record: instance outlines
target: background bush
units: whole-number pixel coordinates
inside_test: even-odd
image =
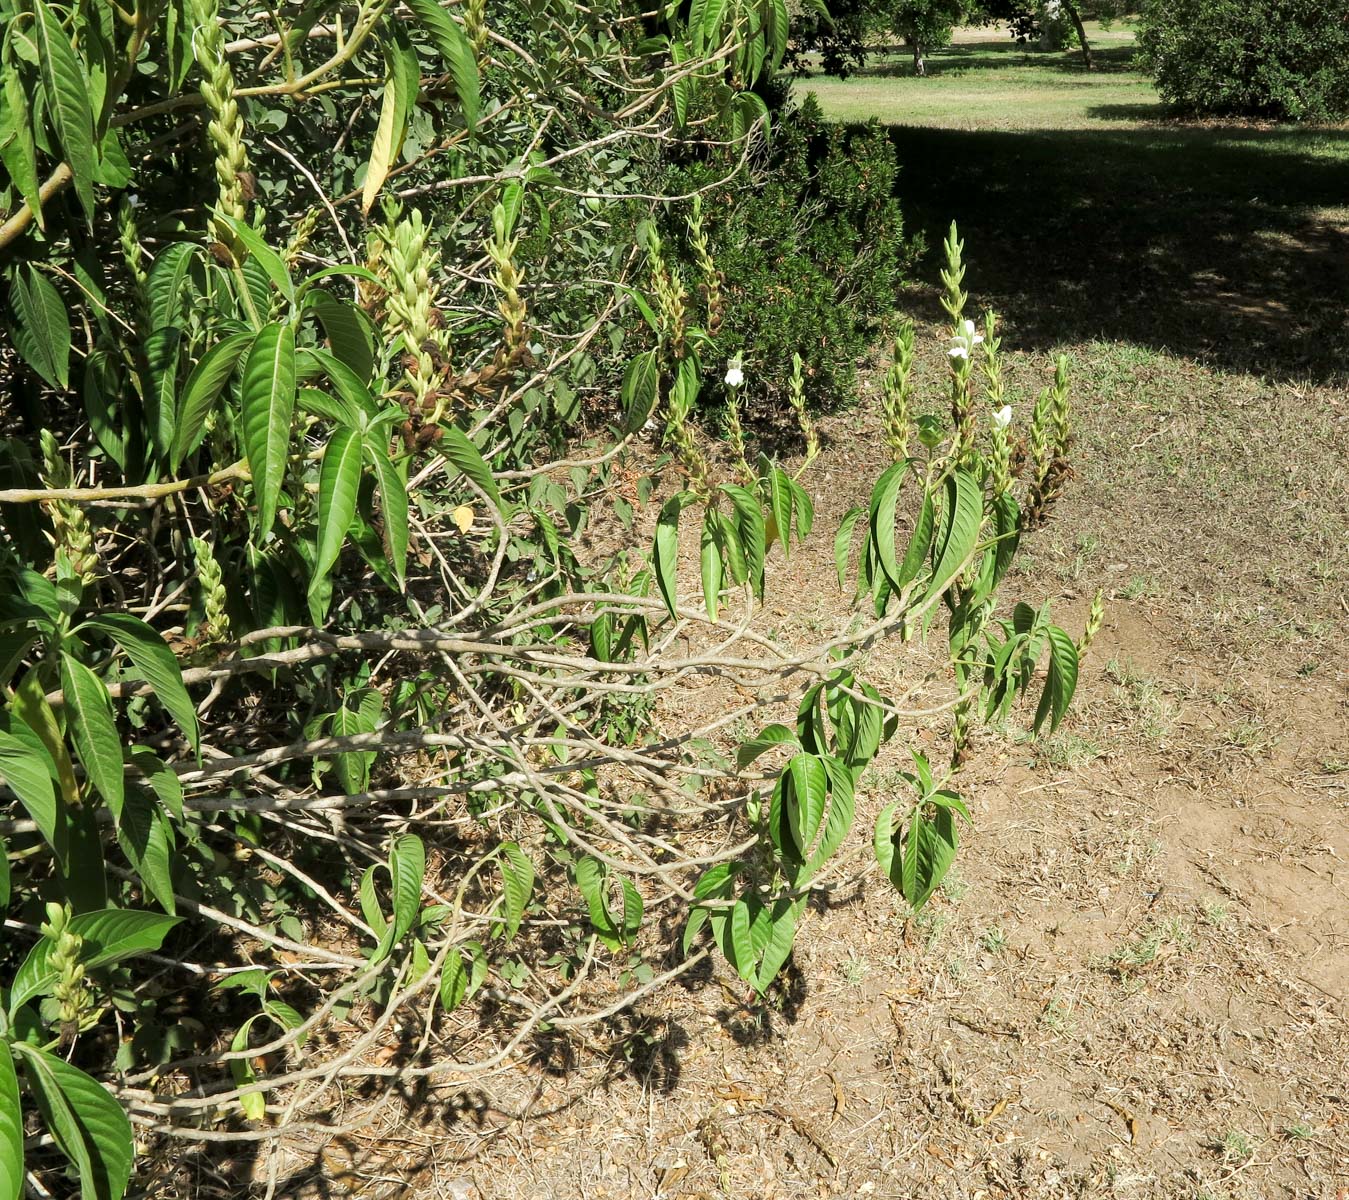
[[[1177,107],[1199,114],[1236,114],[1294,120],[1327,120],[1349,115],[1349,7],[1334,0],[1154,0],[1145,8],[1138,36],[1142,57],[1164,99]]]
[[[747,175],[714,191],[708,200],[706,217],[714,260],[725,277],[726,315],[716,342],[728,357],[741,357],[750,385],[749,403],[766,398],[775,409],[782,405],[794,353],[806,360],[806,398],[817,409],[841,404],[853,391],[857,360],[868,344],[874,319],[893,309],[895,293],[917,248],[905,240],[901,210],[893,194],[899,168],[893,146],[878,123],[849,127],[826,123],[812,95],[798,106],[783,110],[776,120],[771,147]],[[673,195],[691,191],[725,175],[725,164],[705,162],[675,168],[666,189]]]

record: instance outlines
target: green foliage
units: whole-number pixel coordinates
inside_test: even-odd
[[[724,281],[726,310],[713,339],[718,357],[744,363],[750,407],[767,400],[769,412],[785,409],[786,379],[794,355],[800,353],[806,364],[805,395],[812,408],[830,408],[842,403],[854,393],[857,359],[865,350],[877,319],[890,311],[915,249],[905,238],[902,217],[894,193],[898,167],[892,146],[879,124],[849,128],[827,123],[810,95],[799,106],[777,114],[770,154],[743,179],[710,188],[706,210],[711,259]],[[726,172],[721,162],[679,168],[666,185],[677,194],[708,186]],[[697,263],[686,251],[683,260],[688,278],[698,279]],[[671,228],[669,242],[680,247],[679,229]]]
[[[1187,0],[1163,3],[1155,1],[1144,6],[1138,36],[1141,57],[1166,102],[1191,113],[1267,117],[1283,120],[1335,120],[1349,115],[1349,18],[1343,5],[1329,0]]]
[[[545,1022],[604,1020],[615,1008],[580,989],[597,956],[621,955],[624,985],[653,979],[644,957],[688,913],[688,948],[705,924],[738,975],[762,995],[786,967],[813,888],[825,886],[851,832],[862,775],[904,716],[860,675],[860,651],[927,632],[944,604],[959,715],[1005,708],[1049,657],[1038,722],[1060,723],[1077,679],[1077,648],[1042,614],[991,619],[1020,528],[1003,435],[976,420],[970,374],[976,340],[953,305],[952,419],[920,428],[922,451],[885,475],[868,503],[856,595],[876,612],[790,662],[753,628],[782,560],[815,530],[808,474],[820,446],[806,403],[843,399],[866,321],[887,309],[902,258],[892,156],[879,130],[827,131],[809,105],[767,144],[767,91],[789,32],[782,0],[719,0],[641,22],[620,2],[583,8],[528,2],[487,22],[485,5],[358,3],[334,38],[324,6],[263,16],[211,0],[139,0],[127,10],[0,0],[0,266],[9,300],[0,576],[0,901],[15,930],[0,961],[0,1199],[69,1170],[86,1200],[121,1200],[133,1172],[131,1126],[254,1139],[243,1123],[311,1111],[333,1080],[363,1069],[359,1050],[336,1068],[318,1028],[361,1007],[371,1039],[453,1010],[487,986],[509,1030],[497,1062]],[[742,746],[725,745],[724,717],[686,731],[657,725],[657,696],[696,677],[809,682],[794,728],[776,724]],[[953,780],[921,764],[910,810],[895,813],[881,861],[911,903],[925,903],[955,854]],[[785,400],[807,448],[798,467],[751,448],[738,416],[741,393]],[[1069,439],[1065,365],[1037,423],[1036,512],[1052,500]],[[719,398],[737,450],[728,474],[707,456],[698,411]],[[702,605],[682,603],[681,529],[696,529]],[[644,505],[660,506],[649,555],[629,544]],[[629,453],[648,426],[669,444],[667,455]],[[650,201],[677,178],[706,200]],[[855,518],[835,543],[846,580]]]

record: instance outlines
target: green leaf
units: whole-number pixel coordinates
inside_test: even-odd
[[[941,882],[954,860],[958,842],[954,818],[949,808],[939,807],[931,819],[919,809],[910,819],[905,838],[899,890],[916,911],[921,909]]]
[[[901,885],[895,870],[895,818],[899,805],[897,800],[885,806],[877,817],[873,837],[873,847],[876,859],[883,872],[898,890]]]
[[[81,762],[90,780],[116,816],[121,810],[125,786],[121,740],[117,731],[110,697],[104,684],[89,668],[65,651],[60,655],[60,673],[68,726]]]
[[[350,368],[351,372],[363,383],[371,378],[375,364],[375,343],[369,321],[363,312],[352,305],[339,300],[323,289],[317,289],[305,295],[305,307],[315,313],[322,325],[333,356]]]
[[[105,909],[74,915],[68,928],[84,940],[80,961],[89,971],[158,950],[169,931],[179,923],[179,918],[141,910]],[[54,946],[50,939],[44,937],[32,949],[15,974],[9,1001],[11,1014],[32,997],[49,993],[59,979],[59,972],[49,967],[49,959]]]
[[[755,920],[763,910],[756,897],[742,895],[735,903],[731,910],[728,931],[730,952],[727,956],[732,962],[741,978],[748,982],[756,978],[757,961],[751,929]]]
[[[713,534],[727,574],[735,585],[743,584],[748,579],[748,568],[738,531],[735,524],[730,517],[716,509],[710,509],[708,514],[713,524]]]
[[[1034,731],[1038,734],[1046,718],[1050,718],[1050,733],[1055,732],[1067,711],[1077,685],[1079,670],[1079,655],[1073,639],[1061,627],[1050,625],[1048,631],[1050,657],[1046,681],[1034,722]]]
[[[23,1126],[17,1076],[8,1043],[0,1038],[0,1200],[22,1200],[24,1193],[24,1171]]]
[[[768,750],[778,745],[788,745],[794,748],[800,748],[795,733],[785,725],[774,723],[764,728],[754,737],[742,743],[737,751],[737,767],[742,770]]]
[[[255,335],[245,332],[230,335],[215,343],[202,357],[189,376],[178,403],[174,431],[169,453],[169,470],[176,472],[186,455],[194,449],[204,434],[205,422],[226,382],[233,373],[238,361],[251,345]]]
[[[23,1043],[13,1043],[24,1062],[26,1078],[40,1110],[59,1148],[79,1170],[82,1200],[122,1200],[130,1179],[134,1154],[132,1128],[123,1107],[93,1078],[45,1050]]]
[[[493,476],[481,454],[465,434],[455,426],[447,424],[441,426],[443,435],[436,448],[460,471],[477,485],[499,509],[505,510]]]
[[[17,319],[14,344],[26,362],[49,384],[63,390],[69,386],[69,358],[72,338],[69,314],[57,288],[40,272],[30,265],[25,272],[16,271],[12,279],[10,290],[11,303]],[[23,274],[27,274],[27,284],[23,280]]]
[[[383,915],[375,885],[376,874],[381,868],[381,864],[376,863],[368,867],[363,874],[358,893],[359,900],[365,922],[375,933],[380,940],[377,958],[381,959],[386,956],[392,945],[393,939],[386,936],[390,927]]]
[[[620,884],[623,895],[623,911],[622,934],[624,943],[630,944],[634,941],[639,930],[644,909],[644,903],[640,894],[634,884],[626,878],[621,878]]]
[[[26,738],[0,731],[0,778],[12,791],[60,860],[64,860],[64,842],[61,834],[58,804],[51,777],[52,768],[49,758]]]
[[[782,546],[784,557],[789,554],[790,544],[792,508],[789,477],[780,468],[772,467],[768,475],[769,491],[769,505],[778,538]]]
[[[295,286],[284,260],[257,231],[245,222],[224,214],[219,214],[217,218],[227,226],[266,275],[271,284],[290,305],[294,305],[296,298]]]
[[[782,897],[775,902],[768,915],[769,932],[762,951],[756,974],[752,982],[757,992],[762,995],[766,992],[791,954],[800,913],[804,907],[805,900]]]
[[[578,860],[574,868],[574,875],[577,886],[587,904],[590,921],[601,941],[612,950],[618,950],[623,943],[623,933],[611,914],[605,892],[607,881],[607,869],[598,859],[588,856]]]
[[[935,504],[930,493],[925,495],[905,557],[899,568],[897,579],[900,588],[906,587],[917,575],[928,556],[935,528]]]
[[[823,818],[827,799],[827,777],[821,758],[813,753],[798,753],[789,763],[785,777],[790,793],[783,796],[789,828],[800,856],[804,857],[809,853]]]
[[[701,537],[700,561],[701,577],[705,608],[710,619],[716,621],[723,580],[723,564],[717,534],[716,513],[709,509],[705,516]]]
[[[68,807],[79,803],[79,786],[61,728],[48,701],[38,672],[34,670],[27,673],[14,691],[14,697],[10,703],[10,710],[36,737],[54,765],[59,797]],[[15,727],[11,730],[17,736],[21,736],[22,730]]]
[[[658,586],[667,609],[672,619],[676,617],[678,578],[678,522],[683,508],[691,499],[690,495],[680,492],[666,501],[659,515],[654,535],[652,560]]]
[[[143,350],[147,377],[143,386],[145,420],[156,455],[161,458],[167,456],[173,440],[180,350],[183,337],[179,328],[167,327],[155,331],[145,340]]]
[[[262,1121],[266,1115],[266,1096],[260,1091],[247,1091],[239,1096],[239,1104],[245,1118],[254,1121]],[[229,1059],[231,1073],[237,1089],[246,1089],[257,1082],[257,1076],[249,1057]],[[235,1053],[248,1049],[251,1029],[262,1014],[256,1014],[246,1020],[236,1032],[229,1048]]]
[[[98,445],[122,473],[126,471],[128,435],[124,428],[119,428],[119,420],[126,408],[121,396],[121,376],[115,356],[110,351],[94,350],[86,360],[82,392],[85,413]]]
[[[466,997],[468,986],[468,975],[460,949],[455,947],[449,950],[444,963],[440,980],[439,991],[441,1002],[446,1012],[451,1012],[459,1006]]]
[[[141,775],[143,781],[155,795],[166,811],[179,821],[184,819],[183,790],[178,775],[151,751],[143,747],[133,747],[128,754],[128,761]]]
[[[467,126],[471,129],[476,125],[480,109],[478,66],[472,46],[461,29],[434,0],[407,0],[408,7],[430,36],[435,47],[449,69]]]
[[[390,850],[389,867],[392,880],[392,901],[393,905],[392,942],[396,943],[411,929],[417,918],[421,905],[421,890],[425,874],[426,860],[424,844],[418,836],[407,833],[396,840]]]
[[[966,470],[958,470],[947,480],[946,493],[947,515],[946,521],[947,531],[925,598],[943,593],[964,566],[976,548],[983,519],[983,491],[977,479]]]
[[[151,794],[134,783],[127,791],[117,830],[118,841],[148,893],[171,915],[176,909],[171,872],[171,847],[165,817],[158,809]]]
[[[766,529],[761,506],[752,493],[737,485],[724,484],[721,490],[731,500],[736,512],[736,524],[744,554],[747,569],[756,595],[762,600],[764,591],[764,567],[767,545]]]
[[[102,614],[85,623],[84,628],[97,629],[111,636],[125,653],[140,676],[149,683],[163,707],[174,719],[187,737],[195,752],[199,753],[199,731],[195,708],[183,683],[181,669],[176,657],[160,635],[141,619],[129,614]]]
[[[850,556],[853,533],[857,522],[864,511],[859,505],[848,510],[843,517],[835,537],[834,548],[835,565],[840,589],[845,587],[848,560]]]
[[[365,450],[375,468],[383,520],[383,534],[385,553],[400,587],[405,586],[406,566],[409,542],[409,501],[406,484],[401,474],[381,448],[373,443],[366,443]]]
[[[621,396],[625,411],[625,427],[627,432],[633,432],[641,428],[650,416],[657,402],[659,393],[659,365],[656,351],[652,349],[639,353],[628,364],[622,381]]]
[[[12,880],[8,857],[8,841],[0,834],[0,914],[8,910],[12,894]]]
[[[271,531],[284,479],[290,447],[296,390],[294,333],[289,324],[277,322],[266,326],[257,335],[247,355],[243,369],[241,399],[244,448],[250,468],[259,508],[259,537]]]
[[[899,494],[909,467],[908,459],[887,468],[879,478],[872,492],[869,517],[872,541],[877,560],[896,592],[903,586],[898,582],[900,571],[896,555],[896,508]]]
[[[66,162],[71,170],[76,194],[91,226],[96,212],[93,187],[96,161],[90,81],[57,17],[43,0],[33,0],[37,19],[32,26],[38,43],[40,71],[48,114]]]
[[[320,472],[316,556],[309,589],[311,610],[316,624],[322,621],[324,604],[316,603],[318,596],[317,587],[336,563],[355,515],[360,483],[364,443],[360,433],[345,427],[335,431],[325,451]]]
[[[201,254],[200,247],[191,242],[177,242],[169,245],[158,255],[150,271],[147,287],[152,330],[179,326],[185,318],[184,293],[190,270]]]
[[[508,842],[502,844],[499,862],[503,880],[505,905],[504,926],[504,938],[508,942],[514,938],[522,920],[533,888],[534,876],[534,866],[516,843]]]
[[[798,887],[813,877],[836,851],[851,827],[855,811],[855,792],[853,772],[833,758],[825,757],[823,761],[829,781],[829,805],[819,843],[795,881]]]
[[[45,231],[45,223],[40,196],[40,184],[37,172],[37,160],[32,127],[32,115],[21,77],[15,65],[7,66],[0,59],[0,83],[3,87],[3,102],[0,106],[0,158],[22,198],[32,213],[37,227]]]
[[[808,537],[813,527],[814,515],[814,504],[806,490],[794,479],[788,477],[788,485],[790,489],[794,523],[798,542]]]

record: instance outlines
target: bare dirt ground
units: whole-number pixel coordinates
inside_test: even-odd
[[[1085,667],[1073,713],[1055,738],[1033,745],[1020,727],[982,732],[960,784],[977,818],[947,884],[916,919],[877,872],[819,904],[804,926],[786,984],[760,1006],[720,961],[654,997],[613,1030],[554,1047],[470,1093],[455,1088],[386,1102],[369,1114],[368,1132],[325,1147],[303,1194],[436,1197],[448,1200],[862,1197],[893,1199],[1345,1200],[1349,1192],[1349,613],[1349,390],[1264,382],[1122,343],[1071,346],[1081,418],[1077,477],[1047,528],[1028,540],[1005,597],[1052,601],[1064,624],[1077,629],[1096,586],[1106,589],[1109,617]],[[874,403],[826,421],[827,450],[810,471],[822,505],[813,545],[778,567],[764,622],[784,641],[812,639],[847,610],[832,581],[832,530],[857,487],[881,467]],[[903,735],[869,772],[852,838],[860,846],[895,785]],[[1041,353],[1008,360],[1020,420],[1047,373]],[[890,684],[914,670],[914,653],[890,647],[873,655],[873,677]],[[940,334],[923,329],[927,395],[941,394]],[[680,699],[694,708],[722,702],[712,690]]]

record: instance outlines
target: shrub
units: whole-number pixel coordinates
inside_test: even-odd
[[[1181,109],[1195,114],[1244,115],[1287,120],[1329,120],[1349,115],[1349,9],[1337,0],[1152,0],[1144,11],[1138,34],[1141,56],[1164,99]]]
[[[710,188],[703,215],[712,259],[724,280],[727,305],[715,338],[717,355],[743,361],[749,392],[781,412],[793,356],[799,353],[805,362],[807,402],[816,409],[838,405],[853,393],[857,360],[873,333],[874,319],[888,312],[915,248],[905,241],[901,211],[893,194],[898,168],[894,148],[877,122],[847,128],[825,122],[813,95],[778,115],[769,152],[743,177]],[[668,187],[673,194],[704,188],[725,174],[724,165],[701,163],[676,169]],[[699,268],[678,219],[665,221],[669,240],[681,246],[685,271],[695,278]]]
[[[742,452],[729,473],[709,463],[692,417],[719,332],[693,329],[658,241],[636,242],[671,152],[702,162],[757,153],[764,101],[746,90],[785,50],[779,3],[710,5],[691,28],[672,18],[658,38],[632,20],[627,0],[535,2],[490,29],[483,0],[366,4],[334,30],[317,26],[323,5],[261,15],[238,2],[137,0],[117,21],[107,7],[0,0],[0,272],[6,301],[0,361],[14,381],[0,406],[0,1200],[27,1192],[123,1200],[139,1143],[191,1137],[206,1153],[320,1128],[361,1078],[414,1092],[434,1071],[467,1085],[549,1035],[601,1024],[664,981],[718,952],[761,995],[786,965],[811,892],[838,878],[857,788],[880,743],[931,717],[887,702],[862,676],[886,637],[896,649],[932,627],[940,608],[954,721],[951,769],[914,753],[910,793],[884,811],[873,840],[880,867],[913,906],[929,898],[956,853],[955,775],[976,718],[997,719],[1018,692],[1041,694],[1035,724],[1058,725],[1077,681],[1079,642],[1019,604],[1004,621],[994,603],[1022,530],[1041,517],[1067,475],[1067,380],[1044,392],[1020,454],[1011,442],[991,317],[980,338],[966,320],[954,231],[946,269],[951,422],[911,420],[912,330],[885,391],[890,465],[832,541],[873,620],[845,611],[821,642],[788,657],[754,628],[788,547],[811,533],[813,437],[802,374],[787,396],[812,452],[790,475],[778,461]],[[826,321],[842,295],[857,312],[888,298],[888,274],[865,279],[888,228],[856,194],[889,195],[890,173],[840,159],[808,191],[815,219],[795,226],[783,178],[772,228],[832,286],[810,293]],[[662,416],[673,461],[649,552],[633,535],[653,481],[625,454],[650,418]],[[731,679],[758,695],[687,720],[657,699],[698,679]],[[795,685],[803,692],[792,727],[771,723],[746,741],[727,728]],[[735,326],[741,297],[714,299],[710,244],[692,245],[711,310]],[[678,572],[680,529],[698,540],[697,581]],[[754,254],[774,255],[772,231],[751,230]],[[137,1195],[172,1191],[172,1180],[137,1180]],[[661,207],[697,227],[709,209]]]

